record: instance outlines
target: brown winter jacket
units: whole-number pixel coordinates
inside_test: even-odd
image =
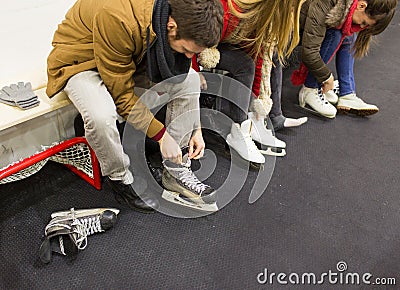
[[[68,12],[64,21],[59,25],[52,42],[53,48],[48,57],[47,63],[48,83],[46,92],[51,97],[63,89],[69,78],[80,72],[97,69],[108,90],[111,94],[117,107],[117,111],[125,120],[129,117],[129,121],[135,128],[146,132],[149,137],[155,137],[164,127],[144,105],[137,102],[138,98],[134,93],[134,84],[133,76],[146,52],[146,46],[147,28],[150,27],[150,41],[154,42],[155,34],[151,27],[151,22],[154,0],[78,0]]]
[[[342,24],[345,20],[352,4],[354,0],[307,0],[303,5],[301,9],[300,26],[303,31],[302,40],[302,61],[308,69],[311,74],[315,77],[317,81],[321,83],[330,77],[331,72],[322,59],[320,55],[320,48],[325,36],[326,30],[329,28],[335,28]]]

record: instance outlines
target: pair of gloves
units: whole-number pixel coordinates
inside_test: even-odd
[[[31,83],[18,82],[18,84],[12,84],[8,86],[3,87],[0,91],[0,102],[9,105],[17,107],[23,110],[26,110],[38,106],[40,102],[38,98],[35,94],[32,89]]]

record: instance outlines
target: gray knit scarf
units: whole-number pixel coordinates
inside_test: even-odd
[[[181,53],[174,52],[169,45],[167,29],[167,25],[170,13],[170,8],[167,0],[156,0],[153,11],[152,26],[157,37],[154,43],[150,44],[149,37],[149,29],[148,27],[147,40],[147,48],[148,74],[151,80],[156,83],[172,78],[174,78],[169,82],[180,83],[185,79],[190,68],[191,60]],[[181,77],[174,77],[179,75]]]

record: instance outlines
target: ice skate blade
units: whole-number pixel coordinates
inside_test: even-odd
[[[200,203],[190,202],[186,200],[179,196],[179,194],[175,192],[171,192],[163,189],[162,198],[168,201],[179,205],[184,206],[198,210],[203,211],[210,212],[214,212],[218,210],[216,203],[208,204],[204,203]]]
[[[335,118],[336,115],[332,116],[328,116],[320,114],[319,112],[307,107],[303,107],[297,104],[295,104],[295,106],[306,112],[308,112],[312,114],[322,118],[325,119],[331,119]]]
[[[280,157],[282,157],[286,155],[286,150],[282,148],[273,148],[269,147],[266,149],[259,149],[260,153],[266,155]]]
[[[79,218],[83,216],[96,215],[101,213],[107,210],[111,211],[115,213],[115,215],[118,215],[119,211],[118,209],[112,208],[95,208],[91,209],[82,209],[74,210],[75,218]],[[71,210],[67,210],[69,211],[63,211],[55,212],[51,214],[51,218],[68,216],[68,215],[72,214]]]
[[[261,165],[265,163],[265,159],[264,162],[260,163],[253,161],[247,159],[241,155],[239,155],[241,154],[228,143],[230,142],[227,142],[228,145],[231,151],[234,151],[242,160],[253,164],[258,165],[258,164]],[[229,155],[233,154],[229,152]],[[231,159],[232,161],[232,158]]]
[[[248,163],[250,168],[250,169],[255,170],[263,170],[264,166],[264,163],[258,163],[250,161],[247,160],[242,157],[232,148],[231,148],[240,159],[239,161],[241,161],[240,163],[243,165],[247,166]],[[232,160],[231,154],[230,150],[225,149],[224,151],[224,155],[230,160]]]

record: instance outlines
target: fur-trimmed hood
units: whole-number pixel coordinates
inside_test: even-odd
[[[351,7],[354,0],[338,0],[336,4],[330,11],[326,17],[326,18],[325,22],[328,27],[337,27],[341,25],[345,20],[349,12]]]

